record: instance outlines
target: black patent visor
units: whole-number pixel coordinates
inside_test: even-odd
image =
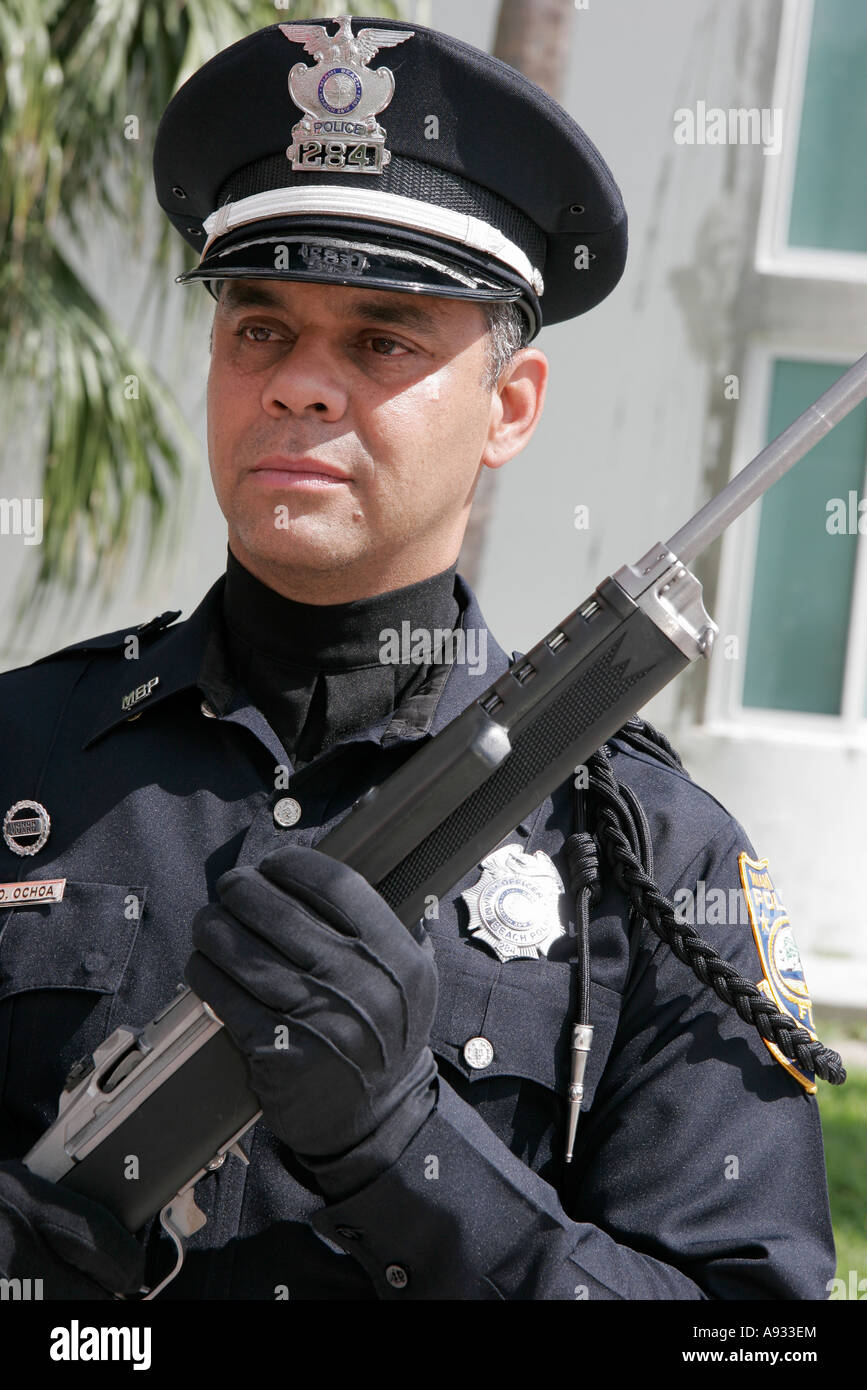
[[[493,264],[488,257],[482,267],[466,253],[443,253],[441,245],[421,236],[411,244],[389,238],[386,242],[353,229],[351,237],[325,231],[320,224],[308,233],[296,226],[291,233],[271,231],[266,235],[250,235],[254,228],[243,229],[216,243],[196,268],[177,277],[179,284],[202,279],[215,298],[214,283],[227,278],[271,278],[384,289],[490,302],[520,301],[531,319],[532,337],[541,325],[541,314],[535,293],[517,273]]]

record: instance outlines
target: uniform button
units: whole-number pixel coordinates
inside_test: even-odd
[[[279,826],[287,828],[297,823],[301,816],[302,810],[299,802],[293,798],[285,797],[278,800],[273,809],[274,820]]]
[[[395,1264],[390,1264],[385,1271],[385,1276],[388,1283],[395,1288],[404,1288],[408,1283],[408,1275],[406,1271],[402,1266]]]
[[[208,701],[203,700],[200,707],[203,715],[209,718],[217,718],[217,714]]]
[[[473,1069],[481,1070],[490,1065],[494,1057],[494,1049],[490,1042],[484,1037],[478,1036],[472,1038],[466,1042],[462,1050],[465,1062]]]
[[[336,1227],[336,1234],[347,1240],[356,1240],[361,1238],[361,1232],[357,1229],[345,1226]]]
[[[101,953],[96,951],[92,951],[84,954],[82,961],[83,968],[87,973],[92,973],[103,968],[106,964],[106,957]]]

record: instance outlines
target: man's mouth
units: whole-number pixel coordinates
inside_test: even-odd
[[[335,465],[307,456],[301,457],[273,455],[260,459],[250,471],[252,476],[258,483],[289,488],[308,485],[331,487],[349,483],[350,475]]]

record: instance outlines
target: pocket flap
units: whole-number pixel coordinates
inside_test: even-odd
[[[431,1036],[432,1049],[462,1072],[472,1082],[495,1076],[509,1075],[534,1081],[565,1098],[570,1078],[572,1028],[577,1006],[577,973],[569,963],[544,959],[499,962],[470,945],[436,939],[439,986],[438,1009]],[[612,1045],[619,1018],[621,999],[615,991],[591,981],[590,1020],[595,1029],[585,1077],[585,1092],[582,1109],[588,1109]],[[472,1038],[484,1038],[493,1050],[493,1058],[485,1067],[471,1067],[464,1057],[464,1045]]]
[[[82,989],[102,993],[114,993],[120,984],[135,938],[146,900],[146,887],[67,881],[62,901],[10,908],[0,916],[0,1000],[25,991],[44,989]]]

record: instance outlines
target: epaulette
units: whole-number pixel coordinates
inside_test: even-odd
[[[181,610],[169,610],[144,623],[131,627],[127,627],[75,643],[37,659],[30,664],[34,666],[68,656],[107,653],[123,647],[131,635],[135,635],[140,642],[150,642],[167,628],[181,615]]]
[[[638,751],[648,754],[665,765],[689,776],[679,755],[664,734],[639,716],[633,716],[612,736]]]

